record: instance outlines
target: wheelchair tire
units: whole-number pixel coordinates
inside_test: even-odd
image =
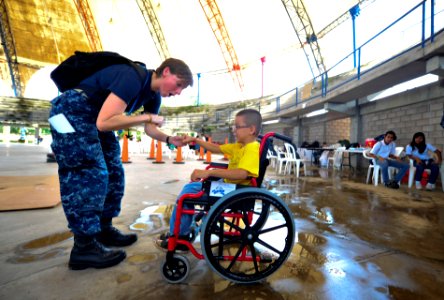
[[[295,227],[291,211],[281,199],[267,190],[258,188],[244,188],[229,193],[212,206],[202,226],[201,245],[204,258],[214,271],[224,278],[237,283],[252,283],[260,281],[274,273],[287,259],[291,253],[293,247],[295,235]]]
[[[184,256],[175,254],[168,260],[170,261],[165,260],[162,265],[161,270],[162,275],[167,282],[172,283],[180,283],[184,281],[188,276],[190,272],[190,265],[189,260]]]

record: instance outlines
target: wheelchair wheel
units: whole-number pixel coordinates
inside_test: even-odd
[[[210,210],[202,227],[201,242],[202,252],[207,262],[215,272],[224,278],[237,283],[253,283],[264,279],[279,269],[289,256],[293,247],[295,232],[293,217],[286,204],[277,196],[266,190],[255,188],[243,188],[232,192],[220,199]]]
[[[189,260],[184,256],[175,254],[169,259],[165,260],[162,266],[162,274],[165,280],[170,283],[178,283],[182,282],[186,279],[189,274],[190,270],[190,265]]]

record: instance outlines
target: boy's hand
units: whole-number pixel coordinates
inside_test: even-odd
[[[183,138],[183,143],[186,144],[191,143],[189,142],[193,142],[197,139],[195,137],[187,136],[189,135],[184,135]]]
[[[178,147],[180,147],[186,144],[186,143],[183,142],[183,137],[181,136],[170,136],[169,141],[172,144]]]
[[[202,170],[196,169],[192,172],[191,177],[191,181],[195,182],[200,180],[205,179],[209,177],[209,173],[208,170]]]

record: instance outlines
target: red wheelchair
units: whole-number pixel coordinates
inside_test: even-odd
[[[178,200],[173,234],[168,240],[168,248],[165,260],[162,265],[162,274],[166,281],[173,283],[183,282],[190,273],[190,264],[187,257],[178,253],[176,249],[177,245],[185,245],[197,259],[205,259],[215,273],[226,279],[236,283],[252,283],[260,281],[277,271],[287,259],[291,253],[295,237],[295,227],[292,214],[287,205],[276,195],[261,187],[268,164],[267,153],[274,138],[291,143],[291,138],[271,132],[260,137],[260,165],[258,178],[253,178],[250,186],[233,185],[232,190],[223,196],[219,196],[220,181],[214,178],[210,178],[203,182],[203,189],[197,194],[185,194]],[[191,241],[179,238],[181,214],[193,214],[195,219],[200,219],[200,254]],[[219,168],[226,165],[211,163],[208,168]],[[195,209],[184,209],[183,204],[193,204]]]

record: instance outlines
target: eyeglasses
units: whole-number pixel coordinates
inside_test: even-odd
[[[234,131],[239,129],[246,128],[250,127],[252,125],[232,125],[232,130]]]

